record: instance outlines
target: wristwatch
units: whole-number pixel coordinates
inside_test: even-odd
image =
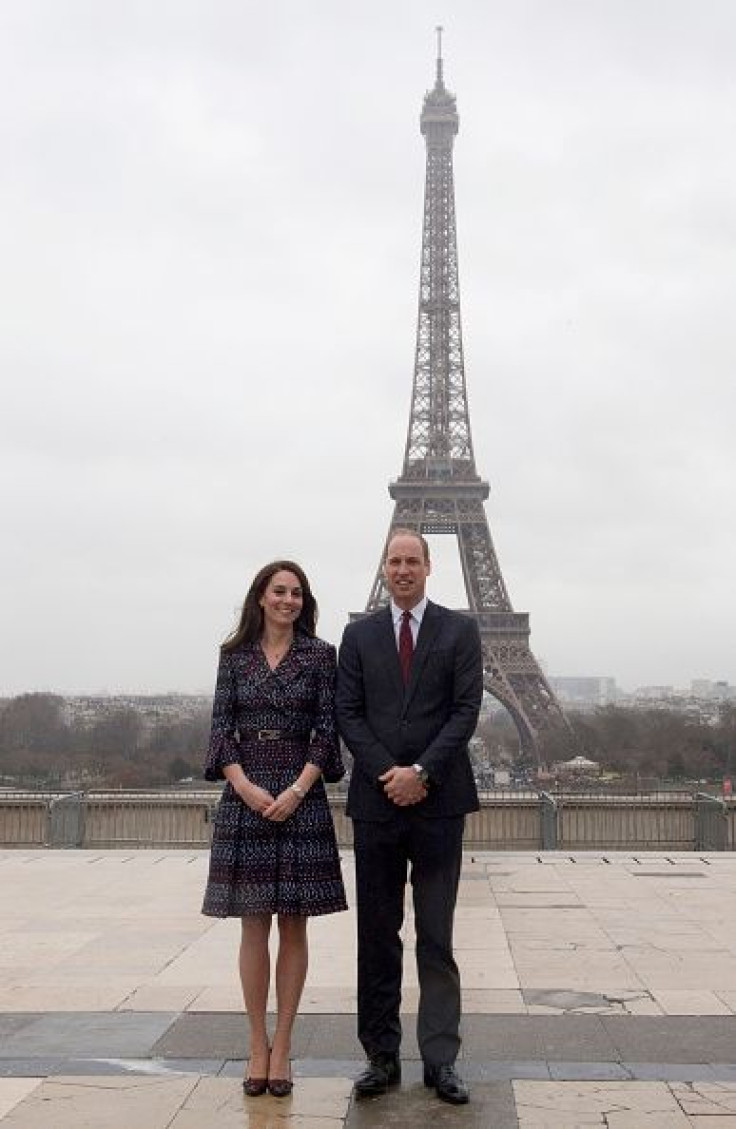
[[[430,780],[428,772],[422,765],[415,763],[412,767],[420,781],[425,787],[429,787]]]

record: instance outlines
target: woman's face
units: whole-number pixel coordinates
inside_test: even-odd
[[[259,602],[263,611],[264,625],[281,629],[294,623],[300,615],[303,604],[302,588],[298,577],[290,571],[280,570],[271,577]]]

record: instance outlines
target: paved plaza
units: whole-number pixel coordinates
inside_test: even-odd
[[[355,924],[353,911],[312,921],[310,974],[295,1037],[295,1089],[290,1099],[244,1098],[240,1082],[247,1045],[235,965],[239,923],[203,918],[199,912],[207,861],[204,851],[11,851],[0,851],[0,1129],[371,1129],[375,1126],[464,1126],[468,1129],[736,1129],[736,857],[729,854],[466,853],[456,921],[456,949],[465,988],[461,1071],[472,1086],[471,1105],[460,1109],[442,1104],[423,1086],[414,1029],[417,998],[410,913],[405,929],[403,1085],[385,1098],[355,1104],[350,1091],[363,1059],[355,1033]],[[346,884],[354,904],[352,857],[343,851]]]

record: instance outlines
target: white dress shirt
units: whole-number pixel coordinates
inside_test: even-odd
[[[416,648],[417,639],[423,617],[427,603],[426,595],[415,607],[410,610],[410,617],[409,621],[414,647]],[[392,599],[390,604],[397,646],[397,650],[399,646],[399,635],[402,617],[404,613],[404,609],[399,608]]]

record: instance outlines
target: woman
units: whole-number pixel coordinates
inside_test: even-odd
[[[322,779],[322,770],[330,764],[333,774],[339,753],[334,710],[335,648],[314,636],[318,608],[302,568],[283,559],[263,567],[247,592],[238,629],[222,645],[214,700],[211,739],[205,771],[206,780],[227,780],[215,817],[209,875],[202,913],[217,917],[241,917],[240,977],[250,1028],[250,1059],[243,1087],[250,1097],[268,1092],[281,1098],[291,1093],[290,1039],[307,971],[307,917],[347,909],[333,825]],[[279,945],[275,971],[277,1021],[270,1048],[265,1021],[270,977],[269,936],[273,914],[278,917]]]

